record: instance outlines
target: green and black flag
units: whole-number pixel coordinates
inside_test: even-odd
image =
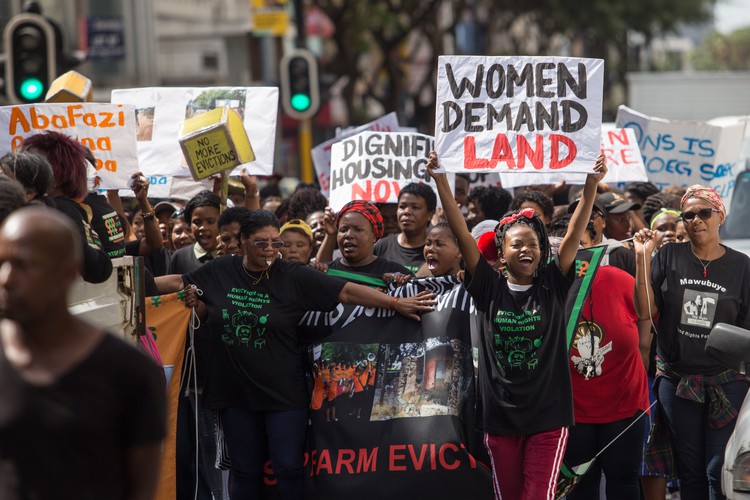
[[[575,262],[576,270],[576,278],[570,290],[566,304],[566,316],[568,320],[566,326],[566,333],[568,350],[570,350],[578,323],[582,307],[591,289],[596,271],[600,265],[606,249],[606,245],[583,249],[578,251]],[[563,498],[570,493],[593,464],[597,457],[585,463],[574,466],[570,466],[563,461],[558,478],[556,494],[557,499]]]
[[[578,322],[582,307],[591,289],[595,274],[601,262],[606,250],[606,245],[603,245],[579,250],[576,256],[575,267],[576,276],[573,284],[569,292],[566,304],[566,317],[568,320],[566,327],[567,345],[569,350],[571,348],[573,339]]]

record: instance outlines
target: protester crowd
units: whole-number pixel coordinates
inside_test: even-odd
[[[281,191],[277,178],[257,178],[244,172],[230,181],[229,208],[223,210],[219,184],[186,200],[149,198],[149,182],[140,174],[133,175],[132,196],[121,199],[115,190],[102,195],[88,188],[86,173],[92,153],[68,136],[48,132],[27,138],[19,151],[0,158],[0,218],[43,206],[68,220],[82,249],[81,277],[92,284],[106,280],[112,272],[112,258],[128,255],[144,257],[147,296],[187,289],[187,302],[205,321],[196,333],[194,350],[200,378],[185,377],[178,418],[178,498],[193,498],[196,473],[194,425],[199,427],[198,497],[254,498],[260,488],[266,442],[282,498],[303,498],[303,444],[311,409],[315,426],[361,417],[361,394],[374,384],[376,370],[368,358],[350,364],[338,359],[323,359],[306,375],[295,328],[307,310],[328,311],[341,302],[390,309],[416,320],[434,307],[433,293],[398,299],[357,283],[355,275],[401,284],[418,277],[451,275],[464,282],[481,318],[479,393],[483,410],[478,421],[491,462],[496,498],[553,498],[561,463],[579,465],[605,449],[567,498],[597,499],[603,473],[608,499],[665,498],[668,490],[680,489],[681,498],[722,498],[720,476],[723,451],[748,387],[748,378],[720,366],[704,354],[703,345],[712,325],[719,321],[750,328],[750,259],[720,244],[718,231],[727,214],[723,199],[705,186],[659,188],[648,182],[629,183],[621,189],[601,182],[607,165],[601,156],[583,186],[539,185],[508,190],[496,185],[473,185],[459,173],[454,191],[435,171],[440,158],[433,154],[423,179],[436,184],[441,206],[431,185],[415,182],[401,190],[396,204],[377,204],[353,199],[336,214],[315,184],[299,184],[289,196]],[[600,245],[607,250],[581,314],[572,346],[566,346],[564,304],[575,273],[576,252]],[[512,358],[496,339],[522,321],[534,346],[523,359]],[[215,413],[231,458],[229,481],[213,466]],[[0,288],[7,296],[9,255],[0,250]],[[0,411],[0,455],[5,456],[8,429]],[[329,269],[352,274],[352,280],[325,275]],[[0,348],[0,368],[6,369],[9,347]],[[3,315],[12,320],[3,296]]]

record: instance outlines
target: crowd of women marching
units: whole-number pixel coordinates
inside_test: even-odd
[[[220,197],[203,190],[186,202],[148,199],[148,180],[135,174],[132,203],[109,191],[106,197],[86,190],[86,166],[92,159],[85,147],[62,134],[49,132],[26,139],[21,151],[0,158],[0,217],[31,203],[63,212],[77,227],[85,249],[83,279],[103,282],[112,270],[110,258],[125,255],[144,256],[149,296],[188,289],[187,303],[204,322],[196,336],[195,353],[200,370],[198,380],[185,381],[186,393],[178,415],[182,422],[200,422],[199,498],[255,498],[259,493],[267,447],[282,498],[304,497],[303,452],[311,409],[319,426],[362,417],[363,395],[379,374],[371,360],[322,359],[307,374],[296,327],[307,310],[329,311],[341,303],[391,310],[417,321],[435,307],[434,294],[426,291],[405,299],[386,295],[373,282],[398,285],[421,276],[454,276],[472,297],[480,323],[478,391],[482,412],[477,418],[491,469],[496,498],[527,499],[554,498],[560,467],[584,462],[605,449],[567,498],[597,499],[603,474],[607,499],[662,498],[678,488],[683,499],[722,498],[720,474],[724,450],[749,385],[747,378],[716,363],[702,349],[713,325],[720,321],[750,329],[750,259],[720,243],[719,228],[727,217],[724,199],[706,186],[657,188],[651,183],[631,183],[620,189],[601,183],[608,166],[600,155],[583,186],[541,185],[509,191],[498,186],[473,186],[460,174],[453,189],[439,172],[440,155],[432,152],[427,170],[438,189],[417,182],[402,189],[396,205],[352,201],[336,214],[316,186],[301,184],[288,196],[281,195],[277,178],[258,179],[244,172],[232,184],[230,208],[222,212]],[[590,246],[606,247],[605,261],[595,277],[570,345],[565,335],[565,302],[574,278],[577,251]],[[195,482],[194,440],[188,432],[178,438],[178,498],[192,498]],[[215,416],[232,460],[228,480],[213,465]],[[528,346],[521,350],[508,346],[509,332],[521,332],[513,341]]]

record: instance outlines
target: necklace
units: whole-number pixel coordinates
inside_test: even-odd
[[[715,259],[708,260],[704,265],[704,263],[703,259],[700,259],[694,251],[691,244],[690,244],[690,248],[691,252],[699,262],[703,269],[703,277],[706,278],[707,276],[707,268]]]
[[[260,275],[256,277],[252,274],[250,272],[244,265],[244,263],[241,263],[244,272],[251,280],[253,285],[257,285],[265,278],[269,278],[269,271],[270,265],[261,271]]]

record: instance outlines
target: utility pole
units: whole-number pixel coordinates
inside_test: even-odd
[[[317,111],[317,106],[311,114],[300,119],[300,124],[298,133],[301,177],[302,182],[309,183],[313,182],[315,177],[313,172],[313,168],[311,155],[312,143],[312,117]],[[306,49],[306,31],[303,0],[294,0],[296,35],[295,45],[297,49]],[[318,81],[310,83],[317,89],[318,85]],[[315,78],[317,78],[317,71],[315,71]]]

